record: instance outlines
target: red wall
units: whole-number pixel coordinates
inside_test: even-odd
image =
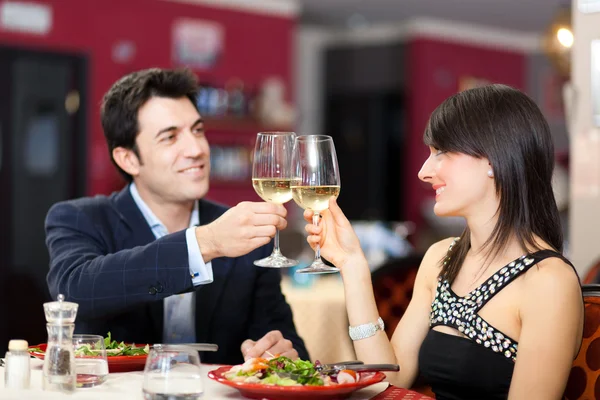
[[[510,51],[465,45],[424,38],[415,38],[408,44],[407,59],[407,93],[408,131],[405,153],[405,179],[406,185],[403,191],[406,197],[406,205],[405,216],[419,226],[422,221],[420,206],[423,200],[435,196],[431,186],[419,180],[417,174],[430,151],[422,142],[424,130],[431,112],[444,100],[458,91],[461,78],[470,77],[489,80],[494,83],[503,83],[524,90],[526,79],[526,59],[524,54]]]
[[[224,53],[213,69],[208,72],[197,71],[200,78],[216,84],[224,84],[229,78],[239,77],[250,87],[258,85],[268,76],[277,75],[287,83],[289,97],[293,98],[291,79],[292,70],[293,38],[296,22],[293,18],[263,15],[182,3],[176,3],[160,0],[44,0],[36,3],[50,5],[53,10],[53,23],[51,31],[45,36],[8,32],[0,29],[0,45],[22,46],[53,51],[61,51],[87,54],[89,60],[88,139],[88,194],[107,193],[119,188],[122,183],[110,161],[99,121],[99,106],[103,95],[113,82],[123,75],[134,70],[151,67],[173,67],[171,59],[171,30],[173,22],[179,18],[191,18],[215,21],[224,27]],[[133,41],[136,47],[135,57],[130,63],[120,64],[112,60],[113,45],[123,40]],[[210,142],[210,125],[207,134]]]

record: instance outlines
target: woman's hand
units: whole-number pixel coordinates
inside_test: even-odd
[[[359,240],[350,223],[338,205],[335,197],[331,197],[329,201],[329,209],[319,213],[322,217],[317,226],[312,223],[314,212],[311,210],[305,210],[304,215],[305,220],[310,223],[306,225],[306,230],[309,234],[307,241],[312,248],[316,249],[317,244],[321,246],[321,255],[341,270],[347,262],[357,257],[364,259],[364,255],[361,248]]]

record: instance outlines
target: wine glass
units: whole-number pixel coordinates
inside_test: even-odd
[[[283,204],[293,199],[290,187],[291,175],[291,158],[295,135],[293,132],[262,132],[257,135],[253,161],[252,183],[255,191],[264,201],[277,204]],[[255,265],[262,267],[281,268],[291,267],[297,265],[298,261],[286,257],[281,253],[279,243],[279,231],[277,229],[274,240],[274,247],[271,255],[265,258],[254,261]]]
[[[318,226],[320,219],[320,212],[328,209],[330,197],[339,195],[341,185],[337,158],[333,141],[331,136],[319,135],[296,136],[292,159],[293,176],[291,185],[293,199],[302,209],[309,209],[313,211],[313,224]],[[321,259],[319,245],[317,245],[314,262],[308,267],[295,271],[299,273],[322,274],[339,272],[338,268],[326,265]]]

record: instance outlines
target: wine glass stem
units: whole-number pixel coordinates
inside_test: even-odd
[[[313,259],[317,262],[321,262],[320,249],[320,244],[317,243],[315,251],[315,259]],[[320,214],[315,212],[313,215],[313,223],[315,226],[319,226],[320,218]]]
[[[272,254],[275,255],[281,255],[280,247],[279,234],[279,229],[276,229],[276,233],[274,239],[274,246]]]

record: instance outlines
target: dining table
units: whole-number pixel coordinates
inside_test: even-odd
[[[138,371],[119,373],[110,373],[106,381],[98,386],[87,388],[79,388],[71,393],[51,392],[42,390],[42,371],[43,361],[31,358],[31,377],[29,389],[6,389],[4,382],[4,367],[0,367],[0,400],[35,400],[39,399],[56,400],[62,399],[69,400],[102,400],[110,398],[112,400],[144,400],[142,389],[143,377],[143,371]],[[430,398],[413,391],[397,388],[384,381],[372,385],[354,392],[347,400],[426,400]],[[207,376],[209,372],[216,369],[220,365],[212,365],[202,364],[200,368],[202,373],[204,392],[202,398],[213,400],[228,400],[245,399],[238,390],[214,381]]]
[[[348,320],[343,283],[338,273],[332,276],[321,276],[313,278],[310,285],[298,285],[289,277],[284,277],[281,284],[281,289],[292,310],[294,323],[298,333],[303,339],[307,350],[312,361],[318,360],[323,363],[334,363],[342,360],[347,361],[356,360],[356,355],[348,331]]]

